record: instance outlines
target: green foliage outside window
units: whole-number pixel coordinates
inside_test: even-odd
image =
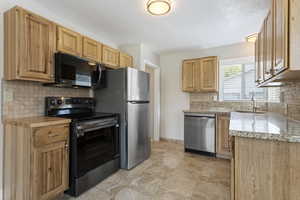
[[[242,72],[242,67],[241,65],[238,65],[234,66],[229,66],[231,67],[226,66],[224,69],[224,77],[227,78],[232,77],[238,75]]]

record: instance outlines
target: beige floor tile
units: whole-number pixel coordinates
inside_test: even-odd
[[[225,160],[214,158],[188,153],[184,153],[183,145],[169,142],[156,142],[152,144],[152,153],[150,159],[144,162],[130,171],[124,170],[119,171],[79,197],[75,198],[64,196],[62,200],[72,200],[76,199],[81,200],[229,200],[230,184],[230,162]]]

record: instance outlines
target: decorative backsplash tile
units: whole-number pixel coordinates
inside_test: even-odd
[[[281,103],[265,102],[256,102],[256,107],[261,111],[266,111],[280,113],[280,114],[288,116],[293,119],[300,120],[300,82],[296,82],[292,83],[287,83],[282,87],[278,90],[280,97]],[[195,93],[190,95],[190,110],[200,110],[204,109],[220,107],[232,110],[236,110],[251,111],[252,109],[252,102],[250,101],[240,102],[216,101],[217,97],[217,94],[209,94],[211,93],[203,94],[199,94]]]
[[[77,97],[90,97],[90,90],[88,89],[59,88],[53,87],[44,87],[41,83],[25,81],[3,81],[3,110],[3,118],[14,118],[36,116],[40,116],[44,115],[45,97],[48,96],[54,96]]]
[[[238,102],[220,101],[210,101],[206,102],[202,101],[195,102],[197,101],[191,101],[190,108],[192,110],[201,110],[211,108],[225,108],[229,110],[242,111],[252,111],[253,107],[252,104],[253,103],[248,101],[242,102]],[[256,102],[256,103],[255,107],[259,108],[256,110],[261,111],[265,111],[269,108],[267,108],[267,103],[263,102]]]

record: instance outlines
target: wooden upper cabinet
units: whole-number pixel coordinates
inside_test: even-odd
[[[195,69],[198,61],[196,60],[185,60],[184,62],[183,60],[182,73],[182,90],[186,92],[194,92],[196,88],[194,87],[196,86],[195,81]]]
[[[61,26],[57,26],[57,50],[66,53],[71,54],[77,56],[82,56],[82,36],[78,33],[71,30],[63,27]]]
[[[218,58],[216,57],[211,57],[207,58],[201,59],[201,79],[200,77],[201,83],[201,90],[205,92],[218,92]]]
[[[265,46],[263,41],[264,37],[264,32],[259,32],[258,35],[257,39],[255,43],[255,67],[256,73],[255,80],[257,85],[263,82],[264,78],[264,66],[265,64],[263,55],[265,54],[261,53],[262,52],[264,51],[264,46]]]
[[[279,86],[286,82],[300,81],[300,53],[299,49],[300,43],[300,14],[299,9],[300,5],[300,1],[282,0],[272,0],[272,6],[265,20],[260,33],[259,54],[255,54],[263,65],[264,73],[263,80],[258,85],[258,87],[265,87],[277,85]]]
[[[113,68],[115,69],[119,67],[119,51],[116,49],[110,47],[106,45],[102,45],[102,63],[108,67]]]
[[[262,81],[264,81],[265,80],[264,73],[266,65],[266,52],[265,54],[266,48],[266,41],[265,20],[263,24],[263,26],[260,33],[259,34],[258,40],[259,44],[259,52],[258,50],[259,55],[257,56],[259,56],[258,60],[259,60],[260,71],[259,71]]]
[[[133,57],[125,53],[121,52],[120,53],[119,59],[120,61],[120,65],[118,66],[123,67],[133,67]]]
[[[28,80],[44,82],[53,82],[53,61],[54,57],[53,55],[55,48],[55,24],[48,20],[23,9],[19,7],[15,7],[5,13],[5,80]]]
[[[218,58],[216,57],[205,57],[207,58],[203,58],[187,60],[183,61],[182,72],[182,90],[186,92],[217,92],[218,90]]]
[[[255,81],[257,85],[259,83],[261,78],[260,77],[260,69],[261,65],[260,67],[259,56],[259,35],[255,43]]]
[[[218,114],[217,117],[217,155],[220,157],[226,158],[230,158],[232,153],[231,152],[232,148],[231,143],[231,137],[229,134],[230,115],[231,114]]]
[[[102,54],[102,44],[94,40],[87,37],[83,37],[83,50],[82,55],[83,57],[93,61],[100,62],[101,62]]]
[[[274,26],[274,36],[273,51],[274,49],[273,55],[274,73],[275,75],[288,68],[288,8],[288,4],[289,0],[274,0],[273,2]]]
[[[265,34],[266,38],[265,43],[266,44],[265,48],[265,54],[266,58],[265,63],[266,61],[265,70],[265,81],[273,76],[273,13],[271,12],[270,11],[266,19],[265,26],[266,26],[265,29],[266,33]]]

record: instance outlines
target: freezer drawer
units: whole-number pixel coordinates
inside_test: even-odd
[[[184,122],[184,141],[185,149],[192,150],[200,151],[201,152],[216,153],[215,142],[215,115],[197,115],[187,114],[189,115],[185,115]]]
[[[149,109],[149,103],[128,102],[127,105],[128,114],[127,119],[127,130],[128,138],[127,136],[128,157],[126,169],[130,169],[134,167],[143,161],[150,157],[151,147],[151,142],[148,125],[149,121],[148,115]]]

